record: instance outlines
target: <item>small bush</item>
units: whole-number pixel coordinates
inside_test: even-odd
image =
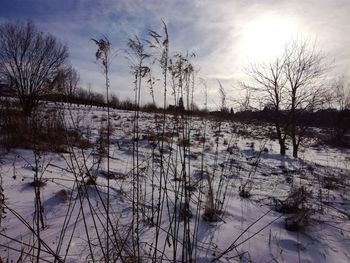
[[[67,152],[69,145],[76,146],[82,148],[86,148],[91,146],[88,140],[83,137],[79,132],[71,130],[67,130],[64,124],[61,109],[51,109],[45,112],[39,109],[29,117],[24,115],[21,110],[13,106],[2,111],[0,115],[3,117],[0,121],[2,125],[0,129],[0,143],[8,150],[15,148],[34,149],[42,151],[61,152]]]
[[[333,190],[338,189],[341,182],[339,182],[339,179],[333,176],[326,176],[322,178],[322,187],[328,190]]]
[[[85,184],[89,186],[90,185],[97,185],[96,180],[97,179],[96,176],[87,175],[84,179]]]
[[[243,198],[249,198],[251,197],[251,193],[250,189],[248,189],[244,187],[239,187],[239,196],[241,196]]]
[[[312,197],[311,196],[311,192],[310,192],[303,186],[299,187],[301,188],[297,188],[293,190],[292,190],[287,199],[283,201],[276,199],[274,199],[275,204],[274,205],[277,212],[285,213],[286,214],[290,214],[294,213],[296,214],[301,213],[305,210],[308,209],[307,206],[307,200]]]
[[[208,207],[206,207],[202,216],[203,220],[204,220],[208,222],[217,222],[221,221],[221,217],[220,216],[221,212],[214,208]]]
[[[70,195],[69,191],[65,190],[66,189],[62,189],[56,193],[56,196],[60,201],[65,202],[68,200]]]
[[[156,111],[158,109],[157,105],[154,103],[148,103],[146,104],[142,107],[144,111],[151,111],[149,112]]]
[[[312,197],[312,193],[303,186],[299,187],[301,188],[297,188],[292,191],[286,200],[282,201],[278,200],[275,200],[275,207],[276,211],[290,215],[285,219],[285,228],[290,231],[302,231],[308,226],[310,222],[311,216],[314,211],[308,204],[307,201]]]
[[[36,187],[42,187],[46,186],[46,182],[41,180],[36,180],[28,184],[31,186]]]
[[[239,190],[239,196],[243,198],[250,198],[251,196],[252,185],[252,181],[248,179],[243,185],[239,186],[238,192]]]

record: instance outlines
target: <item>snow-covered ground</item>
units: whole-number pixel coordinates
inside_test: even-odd
[[[106,248],[101,247],[112,233],[118,233],[109,241],[115,245],[111,257],[120,261],[117,240],[125,242],[125,254],[135,252],[132,242],[136,223],[135,218],[139,220],[139,252],[144,261],[150,261],[153,256],[160,261],[182,260],[185,252],[192,251],[192,258],[198,262],[210,262],[215,259],[222,262],[350,262],[350,196],[349,151],[325,147],[303,147],[299,159],[292,158],[289,151],[284,158],[278,154],[278,143],[268,139],[262,130],[269,128],[239,123],[212,121],[196,117],[185,120],[167,115],[164,131],[162,114],[140,113],[138,123],[138,142],[134,141],[134,112],[111,110],[110,117],[111,124],[109,174],[106,155],[98,146],[82,149],[73,146],[65,153],[34,152],[30,150],[16,149],[1,155],[0,173],[5,200],[0,227],[0,259],[16,261],[21,253],[26,263],[36,252],[38,236],[32,235],[35,230],[35,192],[31,184],[36,169],[45,185],[40,190],[45,226],[40,232],[42,250],[40,254],[41,261],[54,262],[53,254],[58,255],[61,261],[76,262],[98,261],[105,257]],[[70,106],[65,111],[66,126],[80,130],[89,141],[97,145],[107,121],[106,109]],[[203,217],[211,188],[217,207],[221,207],[218,220],[210,222]],[[286,213],[281,207],[292,194],[300,203],[298,213]],[[106,234],[107,173],[110,175],[110,233]],[[133,194],[135,197],[135,184],[139,184],[139,216],[135,217],[133,206]],[[293,231],[285,225],[301,216],[302,228]],[[185,215],[174,215],[187,200],[189,206]],[[96,185],[86,185],[88,175],[96,176]],[[182,228],[189,229],[189,238],[184,235]],[[191,249],[182,247],[185,241],[191,245]],[[247,197],[239,194],[244,187]],[[296,198],[296,193],[302,194],[301,200]],[[174,255],[174,244],[178,246]],[[185,183],[181,176],[187,176]],[[161,199],[161,207],[156,206]],[[180,221],[180,216],[188,218]]]

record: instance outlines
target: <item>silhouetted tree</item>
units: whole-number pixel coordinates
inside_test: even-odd
[[[346,83],[346,81],[344,78],[344,77],[335,81],[335,83],[333,87],[333,91],[335,107],[339,109],[341,111],[348,109],[349,111],[350,107],[350,83]]]
[[[265,105],[264,112],[273,116],[268,116],[274,124],[278,141],[280,146],[280,154],[285,156],[286,150],[286,144],[285,144],[287,133],[288,123],[282,113],[283,105],[285,97],[286,82],[286,78],[284,74],[285,58],[277,58],[274,62],[262,64],[253,64],[246,70],[252,81],[252,85],[248,86],[249,89],[255,92],[261,102],[262,101]]]
[[[309,42],[305,41],[292,41],[286,48],[284,53],[273,62],[259,65],[253,65],[248,69],[248,73],[253,81],[253,85],[248,85],[247,93],[250,90],[257,91],[259,95],[259,101],[264,101],[265,105],[269,105],[269,111],[275,124],[277,135],[280,145],[280,153],[285,154],[285,140],[287,135],[291,136],[293,148],[293,156],[298,158],[298,150],[301,143],[305,138],[307,131],[311,124],[309,118],[305,118],[305,114],[313,111],[319,107],[327,100],[328,94],[327,89],[323,82],[327,67],[324,56],[317,50],[315,46],[311,46]]]
[[[290,125],[289,131],[292,140],[293,150],[293,157],[298,157],[298,151],[300,144],[303,140],[311,123],[303,122],[303,113],[313,111],[322,105],[327,100],[327,89],[323,82],[324,81],[323,77],[325,74],[328,66],[325,62],[325,57],[315,46],[306,41],[295,41],[287,46],[285,54],[285,61],[283,69],[286,80],[286,94],[288,105]]]
[[[334,106],[338,109],[337,116],[334,121],[334,136],[337,143],[345,144],[345,136],[350,129],[350,84],[346,82],[343,77],[335,82],[333,89],[333,93],[334,99],[333,97]]]
[[[120,101],[117,95],[113,94],[111,94],[109,102],[112,107],[114,108],[118,108],[120,105]]]
[[[68,56],[67,47],[61,44],[54,36],[40,32],[32,22],[28,21],[27,23],[4,23],[0,25],[0,78],[4,79],[8,85],[12,87],[16,96],[19,100],[24,113],[29,116],[38,105],[41,96],[50,94],[53,90],[52,82],[55,80],[58,74],[62,73],[62,69],[66,67],[66,61]]]
[[[69,68],[66,72],[64,84],[64,93],[68,98],[69,99],[73,98],[76,94],[80,78],[79,79],[79,75],[75,69],[71,68]]]

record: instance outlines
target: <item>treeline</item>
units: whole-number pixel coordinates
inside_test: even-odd
[[[111,95],[107,104],[105,96],[101,93],[89,90],[82,88],[78,88],[76,92],[72,94],[68,95],[64,94],[48,94],[41,97],[41,100],[46,101],[61,102],[82,105],[86,106],[107,107],[109,104],[109,107],[117,109],[122,109],[131,110],[136,107],[130,99],[121,100],[115,95]]]
[[[350,126],[350,110],[347,109],[343,110],[331,109],[322,109],[315,111],[305,111],[301,112],[298,116],[298,122],[307,124],[313,127],[326,128],[333,128],[340,123],[344,124],[344,126]],[[287,114],[287,112],[281,112],[277,113],[273,110],[265,109],[261,111],[240,111],[234,114],[234,119],[243,121],[247,120],[251,120],[267,122],[274,122],[277,117],[281,123],[284,121]]]
[[[350,137],[347,136],[350,130],[350,110],[348,109],[338,110],[340,109],[329,109],[322,109],[315,111],[301,111],[296,114],[296,120],[299,126],[308,127],[314,127],[321,128],[329,130],[329,143],[350,147]],[[277,122],[281,124],[286,126],[288,123],[288,112],[286,111],[277,112],[271,109],[266,108],[261,111],[244,111],[238,112],[234,114],[233,119],[241,121],[245,121],[266,122],[273,124]]]

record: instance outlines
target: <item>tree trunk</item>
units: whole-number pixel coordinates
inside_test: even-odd
[[[27,99],[22,101],[22,108],[24,116],[29,117],[31,117],[32,113],[35,108],[35,103],[29,99]]]
[[[275,123],[276,130],[279,143],[280,147],[280,153],[281,155],[285,155],[286,153],[285,138],[283,138],[281,128],[279,124],[277,123]]]
[[[298,145],[299,147],[298,143],[297,143],[295,138],[293,138],[293,156],[294,158],[298,158]]]
[[[286,141],[282,140],[280,142],[279,140],[280,148],[280,154],[284,156],[286,153],[286,149],[285,142]]]
[[[291,133],[290,135],[292,139],[293,151],[293,156],[294,158],[298,158],[298,147],[299,145],[297,141],[297,133],[296,129],[297,129],[296,125],[296,121],[295,116],[294,106],[293,107],[292,105],[291,116]],[[293,101],[293,106],[294,104],[294,102]]]

